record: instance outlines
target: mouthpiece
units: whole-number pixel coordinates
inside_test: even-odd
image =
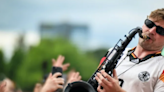
[[[150,37],[146,35],[142,35],[143,39],[147,40],[151,38]]]
[[[146,40],[150,39],[150,37],[146,35],[142,35],[142,31],[139,32],[139,37],[141,37],[141,38]]]

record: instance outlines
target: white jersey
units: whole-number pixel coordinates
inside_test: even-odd
[[[121,58],[118,63],[116,69],[118,77],[118,78],[122,80],[123,82],[122,88],[128,92],[164,92],[164,57],[162,56],[156,56],[152,58],[150,58],[142,62],[138,63],[137,63],[138,61],[136,60],[132,62],[130,60],[129,56],[127,56],[128,50],[125,50],[122,57]]]

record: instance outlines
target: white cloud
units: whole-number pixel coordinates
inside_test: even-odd
[[[38,33],[34,31],[31,31],[26,33],[24,38],[24,42],[26,46],[34,46],[38,45],[40,41],[40,37],[39,33]]]

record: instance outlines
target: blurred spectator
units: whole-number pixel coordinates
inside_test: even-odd
[[[42,88],[42,84],[40,83],[36,83],[35,88],[34,86],[34,91],[32,92],[40,92]]]
[[[65,57],[61,55],[59,55],[57,59],[58,60],[52,59],[52,73],[49,74],[48,77],[45,77],[44,75],[44,79],[45,81],[43,85],[39,83],[36,83],[35,87],[34,88],[34,92],[55,92],[53,91],[58,92],[62,92],[63,90],[64,85],[65,83],[67,87],[67,84],[72,82],[81,80],[81,77],[78,71],[77,73],[75,70],[71,70],[68,74],[69,75],[64,75],[64,76],[62,75],[63,71],[66,71],[70,65],[69,63],[63,64],[63,63],[65,59]]]
[[[7,82],[4,81],[0,82],[0,92],[5,92],[6,83]]]
[[[11,80],[7,78],[5,78],[0,85],[0,92],[15,92],[15,83]]]

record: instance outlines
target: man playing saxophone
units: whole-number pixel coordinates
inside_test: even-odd
[[[125,50],[123,55],[117,64],[117,65],[113,72],[113,78],[109,75],[103,70],[100,71],[95,78],[99,84],[98,88],[97,89],[98,92],[164,92],[164,56],[161,55],[161,51],[164,46],[164,8],[160,9],[158,9],[151,12],[149,16],[145,19],[144,24],[142,27],[142,34],[144,37],[148,35],[149,39],[141,38],[140,37],[137,46],[131,49],[127,49]],[[120,81],[118,80],[121,80],[122,84],[122,86],[120,86]]]

